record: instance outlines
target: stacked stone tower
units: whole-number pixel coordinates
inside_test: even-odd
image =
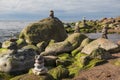
[[[45,68],[44,63],[44,57],[41,55],[36,55],[35,58],[35,62],[33,70],[32,70],[35,75],[39,75],[47,73],[48,69],[47,71],[47,68]]]

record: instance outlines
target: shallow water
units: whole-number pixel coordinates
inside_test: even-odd
[[[110,40],[116,43],[116,42],[120,41],[120,34],[116,33],[112,34],[109,34],[107,35],[109,40]],[[102,35],[102,33],[88,33],[90,34],[86,34],[89,38],[96,39],[101,37]]]
[[[0,42],[2,42],[6,40],[11,37],[12,34],[17,35],[15,34],[19,34],[20,31],[26,26],[33,21],[0,21]],[[119,34],[115,33],[117,34],[108,34],[109,41],[110,40],[111,40],[115,42],[119,41],[120,39],[120,34]],[[85,34],[89,37],[95,39],[101,37],[102,34],[100,33],[88,33],[90,34]]]
[[[30,23],[30,21],[0,21],[0,42],[2,42],[6,40],[12,36],[10,35],[15,35],[19,34],[19,33],[24,27]]]

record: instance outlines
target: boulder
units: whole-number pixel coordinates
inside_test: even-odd
[[[5,48],[0,48],[0,55],[5,54],[10,54],[15,52],[16,51]]]
[[[44,55],[56,55],[67,52],[70,52],[79,46],[81,43],[87,36],[86,36],[83,34],[77,33],[75,33],[71,35],[67,38],[66,39],[66,40],[62,42],[52,43],[48,45],[45,49],[45,51],[40,54]]]
[[[41,20],[38,22],[37,22],[30,24],[21,31],[19,38],[25,39],[27,43],[32,44],[36,44],[40,42],[45,41],[47,42],[52,39],[58,42],[65,40],[67,36],[67,34],[61,21],[57,18],[47,18],[42,20]]]
[[[88,54],[91,54],[91,52],[99,47],[103,48],[104,49],[109,52],[115,52],[119,50],[120,50],[118,45],[114,43],[107,39],[101,38],[99,38],[95,40],[90,43],[83,48],[81,52]]]
[[[55,67],[56,65],[56,60],[59,58],[56,56],[43,56],[45,60],[44,63],[45,61],[45,66],[50,67]]]
[[[17,44],[14,40],[14,42],[8,40],[2,43],[2,48],[13,49],[17,49]]]
[[[39,48],[34,45],[27,45],[21,48],[25,50],[27,49],[28,51],[28,49],[39,52]]]
[[[69,71],[65,68],[61,66],[59,66],[50,70],[49,71],[48,73],[52,75],[55,80],[62,80],[62,78],[68,78],[69,76]]]
[[[17,76],[9,80],[54,80],[54,79],[50,74],[40,75],[39,76],[32,74],[22,74],[24,75]]]
[[[74,59],[73,59],[69,53],[65,53],[58,55],[58,60],[57,58],[56,62],[57,67],[59,65],[68,66],[72,64]]]
[[[48,44],[44,41],[41,42],[36,45],[38,47],[39,51],[39,52],[43,52],[47,45]]]
[[[24,39],[20,39],[20,38],[16,41],[17,45],[17,46],[19,49],[27,45],[27,44]]]
[[[12,72],[17,72],[18,73],[22,71],[26,71],[33,67],[34,63],[34,57],[37,53],[33,50],[29,49],[20,49],[14,52],[11,51],[10,53],[5,53],[7,54],[3,53],[5,54],[0,54],[0,62],[1,60],[0,65],[0,71],[3,72],[11,73]]]
[[[83,40],[80,46],[71,52],[72,54],[72,56],[74,56],[78,53],[81,52],[82,49],[88,44],[92,41],[91,39],[87,38]]]
[[[103,48],[99,48],[99,46],[97,49],[93,50],[89,56],[90,58],[94,58],[101,59],[102,61],[102,59],[106,60],[112,58],[112,55],[104,49]]]

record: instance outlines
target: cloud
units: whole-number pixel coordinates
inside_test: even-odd
[[[99,13],[105,15],[103,14],[108,14],[109,16],[108,12],[109,13],[112,15],[119,15],[120,11],[120,0],[0,0],[0,15],[7,14],[5,15],[10,14],[20,14],[21,12],[22,16],[24,14],[30,14],[28,15],[33,14],[31,15],[36,14],[43,15],[48,13],[51,9],[55,10],[56,13],[59,14],[58,16],[64,15],[62,16],[69,14],[67,15],[72,15],[87,14],[85,15],[90,14],[96,14],[94,13],[98,14]]]

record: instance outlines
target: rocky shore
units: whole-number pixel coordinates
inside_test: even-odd
[[[92,80],[97,80],[97,79],[93,77],[91,77],[91,75],[92,71],[102,68],[102,69],[105,67],[98,67],[104,65],[105,65],[106,69],[108,68],[112,69],[107,65],[114,66],[120,66],[120,63],[118,58],[117,58],[110,64],[106,61],[111,61],[115,55],[114,53],[120,52],[120,46],[119,42],[115,43],[109,40],[104,38],[92,39],[85,35],[82,31],[90,30],[97,31],[97,29],[101,28],[103,23],[104,24],[106,24],[110,26],[110,24],[115,24],[118,28],[118,25],[120,25],[116,23],[120,21],[118,18],[114,20],[115,19],[104,19],[101,20],[101,24],[97,25],[100,27],[95,27],[90,28],[90,24],[89,26],[87,21],[84,21],[84,25],[81,21],[78,25],[80,31],[74,32],[74,31],[75,30],[70,27],[65,27],[61,21],[56,17],[54,17],[52,11],[50,17],[41,20],[37,22],[32,23],[25,27],[20,33],[19,37],[17,38],[11,38],[7,40],[0,44],[0,80]],[[115,78],[110,76],[116,74],[112,73],[114,74],[109,74],[109,69],[105,74],[105,76],[110,77],[112,77],[107,79],[105,78],[101,78],[101,76],[104,72],[100,72],[99,77],[100,77],[98,80],[102,79],[103,80],[108,80],[112,79],[115,80],[119,80],[120,78],[120,77]],[[97,24],[97,20],[96,22],[92,21],[89,21],[90,23],[94,22],[95,26]],[[98,72],[94,72],[92,76],[97,76],[99,75],[94,75]],[[67,31],[67,29],[72,29],[73,31]],[[110,23],[111,20],[113,20],[114,21]],[[119,74],[119,69],[118,72]],[[83,75],[88,75],[86,76]]]

